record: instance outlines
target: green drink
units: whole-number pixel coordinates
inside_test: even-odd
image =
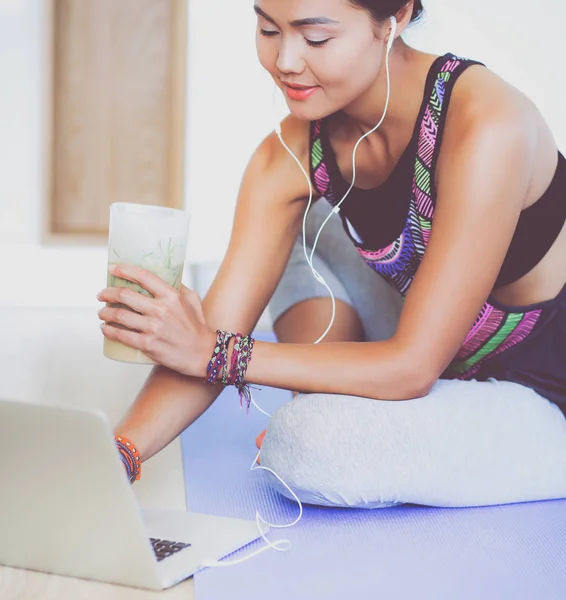
[[[131,264],[141,267],[157,276],[176,289],[180,289],[184,266],[190,216],[187,212],[154,206],[120,203],[111,204],[110,215],[109,258],[108,264]],[[127,363],[153,365],[157,363],[140,351],[120,343],[104,338],[104,355],[111,359]],[[107,287],[126,287],[151,298],[152,294],[136,283],[115,276],[108,272]],[[111,307],[130,308],[119,304],[110,304]]]

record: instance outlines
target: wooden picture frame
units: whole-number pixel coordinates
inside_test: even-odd
[[[42,243],[52,245],[102,245],[107,243],[108,208],[112,202],[134,202],[184,208],[184,187],[187,44],[187,0],[47,0],[45,4],[44,90],[46,100],[44,110],[44,183],[45,197],[41,219]]]

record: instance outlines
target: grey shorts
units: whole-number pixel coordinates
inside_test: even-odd
[[[379,275],[364,262],[344,230],[339,215],[333,214],[325,226],[319,238],[313,260],[314,267],[325,280],[336,298],[350,305],[356,310],[364,329],[366,341],[376,341],[388,339],[394,335],[398,323],[402,305],[400,295]],[[270,301],[268,309],[273,323],[289,309],[300,302],[313,298],[330,298],[328,290],[316,280],[305,258],[303,247],[303,234],[301,228],[283,276]],[[332,208],[324,198],[312,204],[307,218],[306,231],[307,252],[310,256],[316,235]]]

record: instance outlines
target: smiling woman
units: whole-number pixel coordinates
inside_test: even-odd
[[[566,497],[566,162],[541,114],[529,99],[479,62],[453,54],[433,55],[409,47],[401,35],[423,13],[420,0],[256,0],[258,58],[285,96],[291,115],[257,149],[242,180],[229,248],[215,280],[203,302],[191,290],[168,288],[147,273],[117,266],[120,275],[156,292],[156,298],[134,298],[129,291],[104,290],[99,298],[131,306],[138,312],[133,323],[125,313],[103,312],[104,335],[142,350],[160,364],[116,431],[135,442],[143,461],[159,451],[206,410],[225,385],[235,385],[248,402],[250,383],[302,392],[273,416],[262,446],[262,465],[271,467],[308,503],[370,507],[413,501],[442,506],[468,506]],[[268,304],[279,344],[255,341],[250,335]],[[313,344],[330,317],[330,300],[322,286],[336,293],[331,329]],[[136,328],[134,334],[110,323]]]
[[[375,31],[383,29],[383,21],[409,4],[403,0],[388,1],[390,2],[362,1],[350,1],[349,6],[358,10],[333,10],[333,3],[311,2],[312,17],[289,19],[280,16],[281,10],[277,3],[257,2],[253,8],[258,16],[258,53],[261,64],[269,72],[288,99],[301,102],[310,98],[320,90],[324,90],[324,95],[330,102],[322,104],[323,99],[318,100],[325,113],[342,108],[349,100],[358,96],[365,79],[359,69],[362,64],[368,64],[367,83],[372,79],[382,57]],[[422,5],[419,0],[414,6],[410,21],[417,20],[422,13]],[[311,82],[297,76],[303,71],[301,62],[311,71]],[[304,117],[313,120],[319,115],[304,112]],[[296,107],[291,114],[302,117],[303,113]],[[274,5],[268,13],[262,6]],[[368,63],[367,58],[373,55],[375,62]],[[315,50],[323,48],[325,52],[316,54]]]

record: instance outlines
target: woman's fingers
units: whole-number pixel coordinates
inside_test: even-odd
[[[171,294],[177,293],[175,289],[160,278],[147,270],[133,265],[119,264],[119,265],[110,265],[109,270],[113,276],[124,279],[136,283],[156,297],[168,298]]]
[[[140,333],[120,328],[108,323],[102,323],[101,328],[104,336],[109,340],[116,341],[133,348],[138,349],[147,354],[152,350],[152,349],[147,337]]]
[[[115,324],[121,327],[140,332],[148,333],[151,322],[147,317],[132,311],[125,307],[120,305],[111,305],[102,309],[98,312],[98,316],[101,320],[111,324]]]
[[[119,288],[114,287],[102,290],[97,297],[100,301],[115,305],[119,305],[128,307],[137,312],[143,314],[151,314],[154,307],[154,300],[132,289],[123,287]]]

